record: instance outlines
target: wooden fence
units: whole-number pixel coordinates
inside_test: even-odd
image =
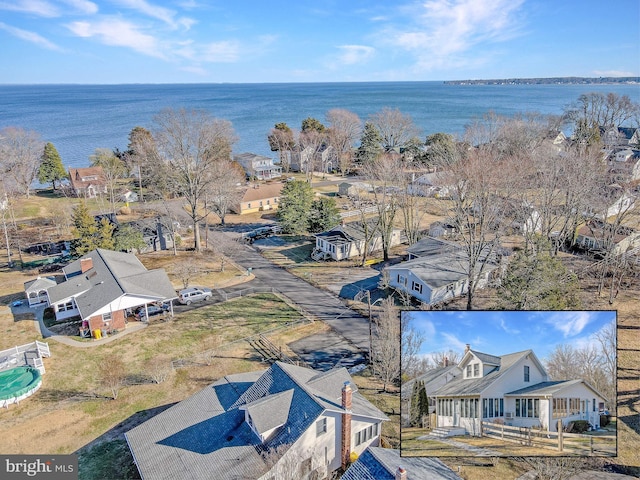
[[[482,421],[481,426],[481,436],[493,438],[529,446],[552,449],[569,454],[607,456],[616,456],[616,437],[606,435],[572,434],[563,432],[561,426],[558,432],[550,432],[528,427],[518,427]]]

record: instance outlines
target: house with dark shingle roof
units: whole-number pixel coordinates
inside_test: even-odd
[[[98,194],[107,193],[107,183],[103,168],[99,166],[93,166],[95,167],[79,168],[69,168],[69,175],[70,185],[73,192],[77,197],[90,198],[95,198]]]
[[[414,457],[400,457],[399,450],[371,447],[364,452],[349,468],[341,478],[341,480],[456,480],[462,479],[437,458]]]
[[[464,356],[457,366],[463,374],[435,391],[437,427],[458,427],[473,435],[479,435],[481,421],[497,422],[520,427],[538,427],[548,431],[557,431],[558,421],[565,425],[571,421],[587,420],[594,429],[600,426],[599,410],[604,408],[606,399],[584,380],[578,379],[551,381],[544,367],[531,349],[500,356],[492,355],[472,350],[468,344]]]
[[[322,372],[276,361],[268,370],[226,376],[192,396],[128,431],[125,436],[142,479],[164,480],[183,479],[255,479],[306,478],[311,474],[321,478],[349,463],[352,453],[359,456],[369,447],[378,445],[383,421],[389,419],[359,393],[348,372],[343,368]]]
[[[134,254],[101,249],[95,249],[63,268],[65,281],[47,289],[49,304],[53,306],[57,321],[77,316],[87,323],[86,327],[91,331],[98,329],[117,330],[125,328],[126,311],[150,303],[167,301],[178,297],[164,269],[147,270]]]

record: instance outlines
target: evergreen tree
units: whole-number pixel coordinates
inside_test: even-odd
[[[577,293],[579,287],[576,275],[568,273],[566,268],[560,259],[550,253],[548,242],[542,239],[535,239],[533,251],[521,251],[515,254],[513,259],[509,262],[509,266],[498,291],[501,307],[505,309],[526,310],[557,310],[574,309],[579,307],[579,301]]]
[[[326,128],[320,121],[312,117],[308,117],[302,121],[301,130],[304,134],[310,131],[315,131],[319,133],[324,133]]]
[[[74,256],[81,256],[88,252],[97,248],[112,249],[116,246],[113,239],[113,233],[115,226],[105,218],[98,223],[90,213],[85,203],[83,202],[74,208],[72,218],[77,238],[72,243],[72,252]]]
[[[410,424],[416,426],[421,426],[423,417],[428,415],[429,402],[425,388],[424,382],[420,380],[414,382],[411,398],[410,411]]]
[[[337,225],[340,221],[339,211],[333,198],[329,197],[322,197],[318,199],[313,200],[309,216],[309,222],[308,231],[311,233],[318,233],[329,229]]]
[[[67,174],[62,163],[61,157],[53,144],[49,142],[45,144],[43,153],[41,159],[42,160],[38,170],[38,181],[43,184],[52,183],[53,190],[56,190],[56,181],[60,181],[67,178]]]
[[[129,252],[133,250],[137,250],[139,251],[147,245],[144,241],[142,232],[133,228],[131,225],[124,225],[119,227],[113,236],[114,240],[114,246],[115,250]]]
[[[383,150],[381,145],[382,139],[381,135],[373,124],[369,122],[366,122],[364,128],[363,134],[361,138],[361,145],[357,148],[356,159],[358,162],[365,163],[374,160],[377,156],[381,154]]]
[[[305,233],[309,226],[309,217],[314,198],[314,194],[311,187],[308,183],[300,181],[293,181],[286,184],[281,193],[278,209],[278,215],[282,228],[285,233],[300,234]]]

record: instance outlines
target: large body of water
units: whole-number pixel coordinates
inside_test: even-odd
[[[251,152],[272,157],[267,140],[268,131],[278,122],[286,122],[290,127],[299,129],[303,119],[313,116],[324,123],[326,112],[333,108],[343,108],[357,113],[363,121],[384,107],[397,108],[404,114],[411,116],[424,137],[435,132],[462,133],[465,126],[492,110],[499,115],[511,115],[521,112],[538,112],[546,114],[559,114],[581,94],[593,91],[610,92],[629,95],[633,101],[640,102],[640,85],[622,84],[598,85],[446,85],[441,82],[373,82],[369,83],[267,84],[173,84],[133,85],[0,85],[0,128],[11,126],[37,131],[45,141],[52,142],[58,150],[66,167],[89,166],[89,157],[96,148],[127,148],[128,135],[133,127],[142,126],[151,129],[154,116],[166,107],[206,109],[214,117],[231,121],[238,137],[234,153]]]

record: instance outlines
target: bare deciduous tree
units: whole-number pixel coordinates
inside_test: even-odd
[[[171,360],[169,356],[165,355],[159,355],[151,358],[146,364],[146,371],[153,382],[157,384],[163,383],[169,376],[173,370],[171,364]]]
[[[373,351],[371,352],[373,373],[383,382],[383,391],[386,392],[389,385],[398,380],[401,372],[400,357],[401,353],[400,348],[400,324],[399,313],[391,296],[382,301],[382,310],[376,320],[376,334],[373,341]]]
[[[245,177],[244,172],[240,171],[233,162],[222,159],[211,166],[209,174],[216,180],[210,183],[206,196],[208,208],[219,217],[221,226],[225,224],[225,216],[231,211],[232,207],[239,203],[243,193],[238,189]]]
[[[172,271],[174,275],[178,276],[183,284],[183,288],[187,288],[192,280],[203,272],[204,268],[200,259],[192,257],[188,257],[182,259],[174,264],[172,268]]]
[[[374,114],[370,117],[370,122],[375,126],[381,137],[383,148],[388,151],[398,149],[407,145],[411,139],[419,135],[418,130],[410,116],[402,114],[399,109],[393,109],[384,107],[381,111]]]
[[[126,172],[126,167],[123,161],[114,154],[112,150],[105,148],[97,148],[94,153],[89,158],[92,166],[101,167],[103,171],[109,193],[109,200],[112,213],[115,213],[116,195],[116,189],[118,180],[124,176]]]
[[[0,168],[3,175],[3,182],[5,191],[19,193],[29,197],[31,185],[37,177],[39,167],[42,161],[42,154],[45,143],[37,132],[14,127],[8,127],[0,130]]]
[[[379,230],[381,235],[383,255],[385,261],[389,260],[389,253],[391,248],[392,236],[395,224],[396,215],[400,208],[403,194],[401,185],[404,185],[404,173],[405,165],[400,155],[393,153],[384,153],[363,166],[363,173],[370,183],[375,206],[377,210]]]
[[[123,360],[116,356],[111,356],[108,360],[99,362],[97,369],[98,377],[101,386],[108,389],[110,392],[113,400],[117,399],[121,387],[125,384],[126,376],[125,364]]]
[[[425,366],[421,359],[422,358],[419,354],[425,336],[420,332],[416,330],[412,324],[413,317],[411,311],[402,311],[400,315],[401,329],[401,373],[404,379],[415,378],[423,370]]]
[[[431,355],[431,356],[436,367],[442,367],[450,365],[455,365],[459,363],[462,359],[462,353],[451,350],[446,351],[436,352]]]
[[[155,117],[156,128],[154,136],[160,155],[164,163],[169,167],[168,173],[175,183],[176,192],[184,197],[187,203],[194,233],[195,251],[201,251],[199,223],[207,212],[202,211],[202,204],[213,183],[220,179],[213,174],[218,170],[213,167],[220,161],[230,161],[231,147],[236,139],[230,121],[215,119],[203,111],[180,109],[181,110],[166,109]]]
[[[291,156],[296,146],[295,136],[293,130],[285,123],[278,123],[271,130],[268,135],[268,140],[272,151],[278,151],[281,165],[284,173],[289,173],[291,166]]]
[[[353,163],[354,151],[354,144],[359,139],[362,132],[362,123],[357,114],[343,109],[332,109],[327,112],[326,118],[329,125],[327,138],[329,144],[335,149],[338,160],[338,166],[343,176],[349,171]]]

